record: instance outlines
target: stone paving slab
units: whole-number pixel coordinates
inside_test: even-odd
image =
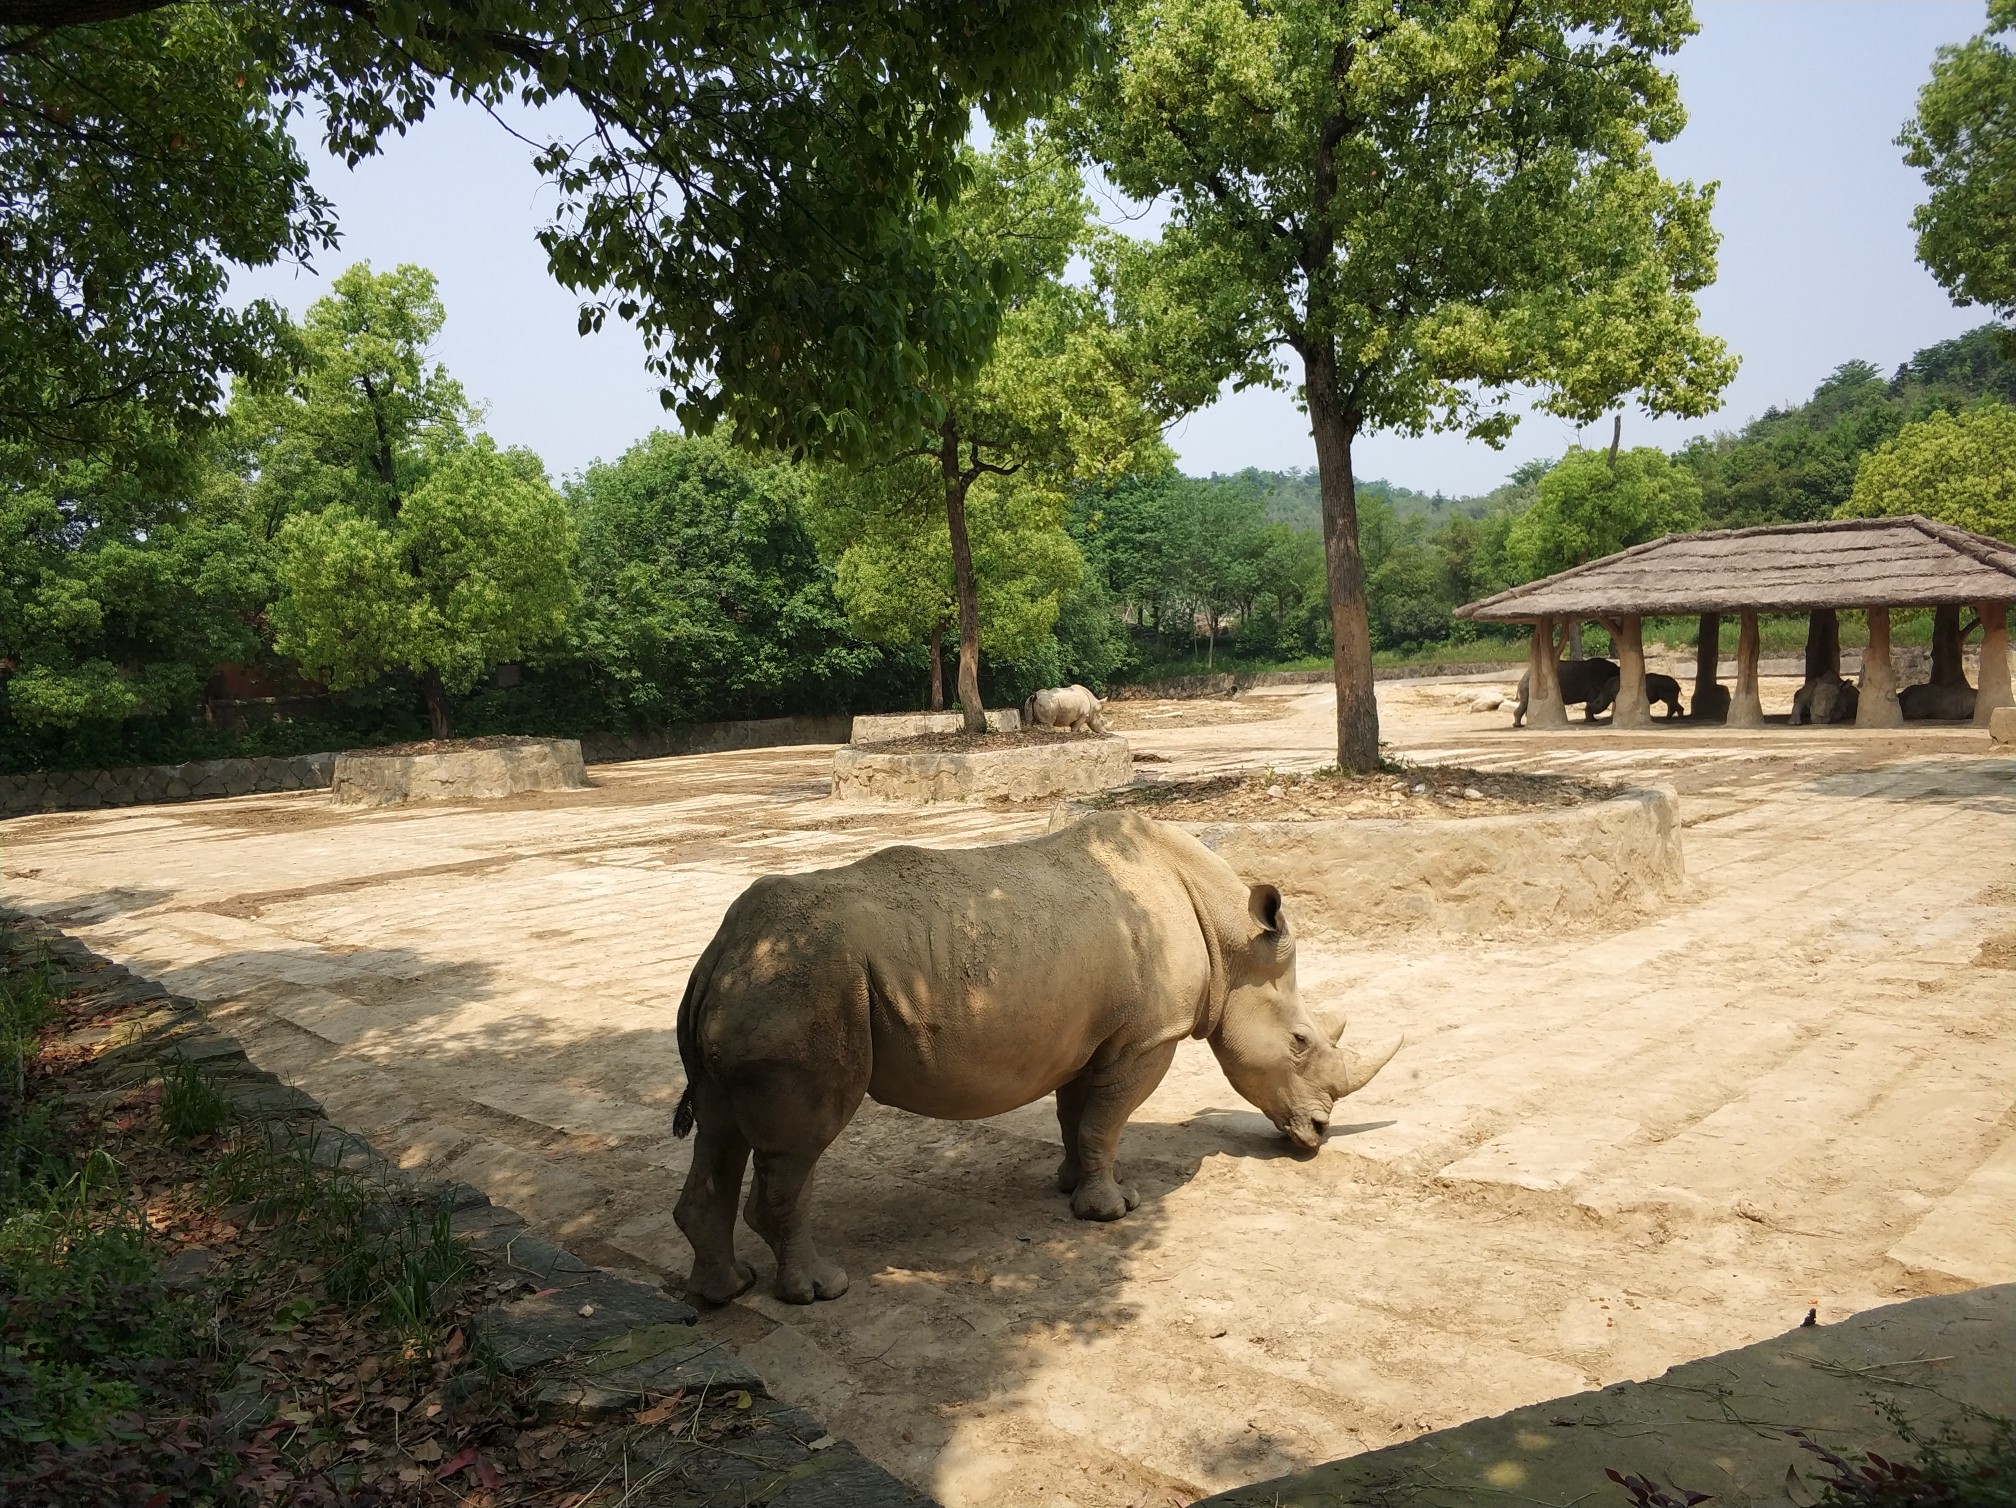
[[[1564,1508],[1590,1500],[1616,1508],[1628,1500],[1605,1471],[1652,1478],[1676,1496],[1704,1493],[1724,1508],[1814,1502],[1823,1472],[1789,1432],[1797,1430],[1851,1459],[1874,1450],[1894,1460],[1912,1457],[1883,1409],[1897,1407],[1921,1436],[1966,1421],[1970,1409],[2007,1419],[2016,1413],[2016,1283],[1923,1299],[1867,1311],[1838,1324],[1794,1329],[1783,1336],[1672,1368],[1659,1377],[1560,1398],[1204,1499],[1223,1508],[1342,1508],[1346,1505],[1404,1503],[1416,1508],[1502,1508],[1509,1502]],[[1788,1483],[1803,1483],[1804,1493],[1788,1496]]]

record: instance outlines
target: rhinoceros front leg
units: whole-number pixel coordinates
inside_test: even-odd
[[[1089,1069],[1057,1091],[1058,1114],[1066,1152],[1058,1173],[1060,1191],[1071,1192],[1073,1213],[1080,1219],[1116,1221],[1139,1204],[1138,1192],[1117,1180],[1117,1152],[1128,1118],[1158,1085],[1173,1059],[1177,1044],[1171,1040],[1097,1069]]]

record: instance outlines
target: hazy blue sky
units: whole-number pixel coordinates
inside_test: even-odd
[[[1674,444],[1691,433],[1735,426],[1770,405],[1799,401],[1840,362],[1863,357],[1889,369],[1920,347],[1982,323],[1986,311],[1954,309],[1914,259],[1908,217],[1923,187],[1892,144],[1939,47],[1980,30],[1985,7],[1974,0],[1700,0],[1701,32],[1675,60],[1691,124],[1661,158],[1668,175],[1721,182],[1714,223],[1722,233],[1719,281],[1701,296],[1705,324],[1744,358],[1721,414],[1690,423],[1626,416],[1626,443]],[[312,274],[288,267],[242,272],[234,286],[301,310],[324,291],[327,276],[362,257],[380,268],[415,260],[438,273],[449,317],[437,353],[489,412],[489,427],[502,442],[532,446],[558,475],[616,455],[664,419],[634,331],[611,329],[585,339],[575,334],[577,300],[550,280],[532,232],[550,216],[554,198],[528,166],[529,150],[482,113],[452,104],[354,172],[313,152],[317,185],[337,203],[345,240]],[[1577,435],[1563,420],[1529,415],[1502,453],[1454,436],[1378,436],[1359,442],[1357,472],[1426,490],[1467,493],[1492,487],[1521,459],[1562,451]],[[1171,432],[1185,472],[1313,465],[1306,423],[1287,392],[1232,394]]]

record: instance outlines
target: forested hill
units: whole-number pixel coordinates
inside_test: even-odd
[[[1996,325],[1984,325],[1965,335],[1927,347],[1899,366],[1887,380],[1873,363],[1857,360],[1842,364],[1800,405],[1770,409],[1739,428],[1694,440],[1675,454],[1701,481],[1703,517],[1712,528],[1826,519],[1848,498],[1861,456],[1936,409],[1957,410],[1986,397],[2016,405],[2016,364],[2007,335]],[[1536,480],[1548,467],[1530,462],[1506,486],[1488,494],[1460,498],[1426,493],[1384,480],[1358,480],[1359,498],[1383,501],[1397,524],[1423,524],[1432,532],[1453,518],[1482,518],[1521,481]],[[1312,534],[1322,532],[1318,478],[1314,469],[1246,469],[1232,475],[1213,473],[1210,482],[1257,491],[1269,519]]]

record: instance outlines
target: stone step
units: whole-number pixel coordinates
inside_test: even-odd
[[[1954,1191],[1935,1205],[1887,1255],[1908,1269],[1933,1272],[1979,1285],[2016,1281],[2016,1135],[2009,1138]]]

